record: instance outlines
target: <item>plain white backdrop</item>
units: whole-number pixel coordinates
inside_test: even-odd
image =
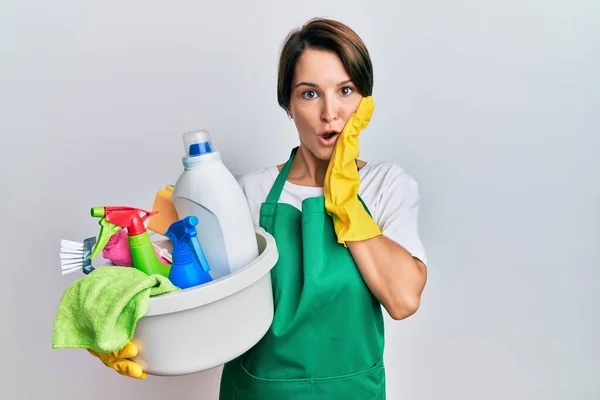
[[[334,17],[352,26],[366,41],[374,61],[376,110],[372,122],[361,137],[361,159],[399,162],[419,183],[421,194],[421,233],[429,254],[429,280],[419,313],[402,322],[387,321],[388,399],[533,400],[598,399],[600,395],[599,336],[600,224],[600,111],[600,8],[596,0],[483,2],[472,0],[411,2],[357,1],[110,1],[92,0],[39,2],[4,0],[0,5],[0,133],[1,190],[0,207],[3,267],[0,387],[6,399],[217,399],[220,369],[186,377],[149,379],[143,383],[122,377],[83,350],[51,350],[52,325],[60,296],[78,276],[61,277],[58,255],[60,239],[80,240],[98,233],[97,220],[89,217],[89,208],[99,205],[129,205],[150,209],[157,189],[175,181],[181,170],[182,132],[206,127],[233,173],[283,161],[298,140],[293,126],[275,100],[278,51],[287,33],[313,16]]]

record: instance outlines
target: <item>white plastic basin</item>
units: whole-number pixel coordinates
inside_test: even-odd
[[[133,360],[141,365],[144,371],[151,375],[169,376],[190,374],[210,369],[223,364],[237,357],[255,345],[264,335],[272,323],[274,311],[270,272],[278,260],[278,253],[274,238],[262,228],[256,227],[256,237],[259,250],[259,257],[246,266],[220,279],[192,288],[150,298],[147,313],[137,323],[133,341],[139,347],[139,354]]]

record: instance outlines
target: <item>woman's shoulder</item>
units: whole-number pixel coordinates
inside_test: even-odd
[[[244,191],[249,192],[264,191],[269,189],[277,176],[277,165],[271,165],[250,170],[234,175],[236,179]]]
[[[413,188],[417,188],[417,183],[414,177],[409,173],[398,163],[392,162],[378,161],[380,162],[366,162],[359,172],[362,184],[379,186],[381,189],[393,187]]]
[[[386,210],[397,210],[401,209],[403,205],[414,204],[419,204],[420,198],[419,187],[416,180],[399,164],[392,162],[368,162],[360,171],[360,175],[361,181],[359,189],[360,196],[364,200],[368,207],[373,209],[377,215],[384,215]]]

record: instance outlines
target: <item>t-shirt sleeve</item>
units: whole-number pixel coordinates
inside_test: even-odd
[[[420,237],[418,224],[420,200],[419,188],[417,182],[397,166],[389,171],[382,186],[381,196],[379,200],[379,219],[378,223],[384,235],[400,245],[409,252],[412,256],[417,258],[427,265],[427,256]]]
[[[257,227],[259,224],[260,204],[262,203],[261,188],[261,184],[264,179],[263,174],[259,174],[258,172],[247,172],[235,175],[235,178],[240,186],[246,198],[249,209],[252,217],[253,223]]]

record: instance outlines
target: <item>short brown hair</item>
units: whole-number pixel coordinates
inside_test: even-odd
[[[361,38],[348,26],[338,21],[322,18],[316,18],[310,20],[300,28],[289,33],[283,46],[279,62],[277,93],[278,103],[285,111],[289,109],[293,78],[297,62],[305,49],[325,50],[332,51],[337,54],[358,91],[363,96],[371,96],[373,88],[373,72],[371,59],[367,49]]]

